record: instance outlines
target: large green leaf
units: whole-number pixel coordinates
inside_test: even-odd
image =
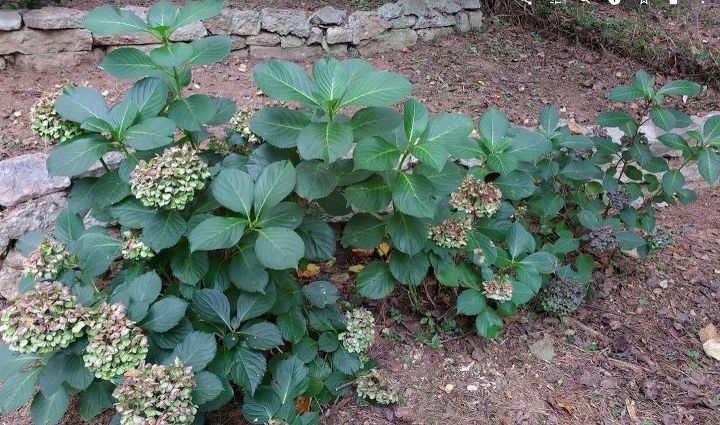
[[[406,138],[411,143],[415,143],[426,130],[429,120],[429,114],[427,108],[418,101],[414,99],[410,99],[405,102],[403,110],[403,124]]]
[[[169,88],[167,84],[162,79],[153,77],[148,77],[138,81],[133,85],[128,93],[127,98],[132,100],[138,106],[138,117],[142,119],[156,116],[164,107],[168,96]]]
[[[514,128],[509,133],[512,138],[512,145],[502,153],[507,155],[511,155],[519,161],[525,161],[532,162],[544,156],[551,148],[549,140],[538,133],[521,128]]]
[[[39,367],[34,367],[24,371],[17,371],[5,377],[3,386],[0,390],[0,410],[4,413],[12,412],[24,406],[35,391],[36,384],[40,373],[43,369]]]
[[[426,217],[430,218],[434,216],[435,208],[432,198],[434,192],[434,188],[431,182],[426,178],[421,175],[401,173],[398,176],[393,189],[392,198],[397,209],[406,214],[416,217]]]
[[[209,270],[209,264],[208,253],[205,251],[199,251],[191,252],[188,243],[183,240],[172,249],[170,261],[171,270],[174,276],[183,283],[189,285],[194,285],[198,283]]]
[[[179,12],[172,28],[175,29],[180,28],[191,23],[213,17],[219,14],[223,7],[224,1],[220,0],[204,0],[202,1],[191,1],[180,8]]]
[[[662,179],[663,189],[665,193],[671,196],[682,189],[685,184],[685,178],[681,171],[677,170],[672,170],[665,173]]]
[[[370,137],[364,139],[358,143],[353,152],[353,159],[355,170],[385,171],[395,169],[398,165],[401,154],[400,150],[393,144],[385,140],[378,137]]]
[[[375,261],[364,267],[357,277],[356,286],[358,293],[370,299],[381,299],[389,295],[395,287],[395,280],[386,263]]]
[[[259,387],[253,397],[246,397],[243,401],[242,416],[249,423],[266,423],[274,417],[277,411],[281,408],[281,404],[278,395],[268,386]]]
[[[308,389],[310,381],[309,370],[300,359],[292,355],[278,364],[273,373],[272,388],[279,397],[282,404],[288,403],[304,393]]]
[[[175,67],[179,68],[193,56],[193,49],[189,44],[181,43],[173,43],[153,49],[150,53],[150,58],[156,63],[166,67]]]
[[[517,170],[509,174],[501,176],[494,182],[500,189],[502,191],[503,197],[513,200],[519,200],[528,197],[534,193],[537,188],[534,184],[531,176],[525,172]]]
[[[421,138],[421,145],[442,145],[447,149],[451,146],[465,141],[473,128],[473,123],[471,119],[464,114],[456,113],[441,113],[432,118],[429,122]],[[438,169],[442,169],[443,164],[438,164]]]
[[[230,329],[230,304],[228,298],[222,291],[215,289],[205,289],[196,290],[193,295],[192,307],[198,314],[201,319],[213,323],[225,324]]]
[[[276,292],[273,290],[267,290],[264,294],[260,293],[255,294],[251,293],[241,292],[237,301],[237,321],[242,322],[259,317],[271,310],[276,301]]]
[[[261,350],[269,350],[283,344],[282,338],[278,329],[275,325],[269,322],[258,322],[244,327],[240,330],[240,334],[245,338],[245,343],[251,348]]]
[[[298,306],[292,306],[289,311],[279,315],[276,321],[276,324],[284,340],[294,344],[298,343],[307,333],[307,322],[301,308]]]
[[[417,144],[411,148],[411,154],[423,163],[432,167],[439,171],[444,167],[450,154],[449,153],[445,145],[437,143],[422,140]]]
[[[82,19],[83,26],[89,31],[98,36],[106,36],[116,34],[147,31],[145,22],[132,12],[121,9],[113,5],[104,5],[94,9],[85,15]]]
[[[458,314],[467,315],[477,315],[487,308],[486,297],[482,292],[476,289],[466,289],[457,297],[457,310]]]
[[[385,238],[386,226],[384,222],[375,216],[367,213],[360,213],[353,216],[344,227],[342,242],[343,246],[368,249],[374,248]]]
[[[269,275],[255,253],[255,241],[252,236],[242,238],[238,251],[233,257],[229,266],[229,276],[234,285],[240,289],[250,292],[261,292],[265,290],[269,280]]]
[[[591,160],[579,160],[570,162],[562,169],[561,174],[571,179],[579,181],[583,181],[595,179],[600,179],[603,177],[603,173]]]
[[[375,136],[385,134],[391,132],[401,124],[401,114],[394,109],[383,107],[367,107],[356,112],[351,119],[351,123],[353,131],[353,139],[358,140],[367,137]]]
[[[281,227],[291,229],[295,229],[302,223],[305,213],[305,208],[294,202],[288,202],[286,201],[272,207],[263,211],[261,215],[257,219],[256,226],[261,227]]]
[[[185,315],[187,307],[187,303],[179,298],[172,296],[166,296],[152,305],[147,315],[141,325],[142,328],[154,332],[165,332],[176,326]]]
[[[46,395],[42,392],[38,392],[33,401],[30,408],[33,424],[42,425],[53,425],[58,424],[69,408],[69,394],[62,388],[50,395]]]
[[[346,187],[344,195],[347,200],[348,204],[359,211],[371,212],[382,211],[388,206],[392,198],[392,193],[389,186],[380,175],[375,175],[365,181]]]
[[[480,134],[488,143],[488,147],[492,148],[498,145],[501,140],[505,137],[509,127],[509,122],[506,115],[496,108],[492,107],[486,110],[480,117],[478,128]]]
[[[297,228],[297,232],[303,240],[305,245],[305,258],[312,261],[319,260],[326,260],[330,259],[334,256],[336,247],[336,242],[334,233],[331,227],[326,223],[318,218],[310,217],[305,217],[302,224]]]
[[[166,0],[162,0],[149,8],[147,15],[147,22],[150,27],[155,28],[170,28],[176,21],[179,10],[179,8],[175,5]]]
[[[187,366],[192,367],[194,373],[198,373],[202,370],[212,361],[216,354],[217,346],[215,338],[212,334],[204,332],[192,332],[186,336],[169,357],[171,362],[177,357]]]
[[[199,250],[212,250],[229,248],[237,244],[242,236],[247,224],[247,220],[235,217],[210,217],[199,224],[192,230],[188,236],[191,252]]]
[[[540,112],[539,117],[539,121],[546,134],[548,134],[555,130],[558,126],[560,117],[559,112],[554,106],[548,105]]]
[[[308,302],[314,306],[321,308],[336,303],[340,297],[337,288],[331,283],[327,281],[315,281],[303,287],[302,292]]]
[[[88,232],[79,238],[79,248],[77,251],[77,256],[84,272],[91,276],[98,276],[108,270],[120,251],[121,245],[120,241],[102,233]]]
[[[213,373],[207,371],[203,371],[194,375],[196,385],[192,392],[192,399],[195,404],[202,405],[214,399],[223,392],[223,386],[219,378]]]
[[[69,87],[64,90],[55,103],[55,109],[63,118],[80,123],[88,119],[93,118],[105,121],[109,119],[109,111],[104,98],[96,89],[89,87]]]
[[[123,201],[110,207],[110,214],[117,220],[120,225],[134,229],[142,228],[148,220],[155,215],[153,211],[147,207],[144,206],[140,201],[133,197],[128,197]]]
[[[295,169],[290,161],[278,161],[270,164],[262,171],[255,182],[254,191],[254,203],[255,213],[259,215],[263,209],[269,208],[276,205],[292,192],[296,184],[296,173]]]
[[[230,54],[232,42],[229,36],[225,35],[214,35],[212,36],[206,37],[194,40],[190,44],[192,51],[191,55],[188,60],[188,63],[195,65],[205,65],[215,63],[220,61]]]
[[[121,79],[129,79],[140,78],[148,76],[160,76],[162,68],[147,55],[138,49],[129,47],[122,47],[113,50],[108,53],[102,61],[100,65],[105,71],[114,76]]]
[[[156,252],[174,245],[178,242],[185,232],[187,224],[178,211],[173,211],[161,210],[149,218],[143,228],[142,241]]]
[[[392,239],[393,245],[402,252],[412,256],[419,253],[427,240],[427,220],[420,218],[410,216],[396,211],[392,216],[388,223],[388,232]]]
[[[175,131],[175,124],[172,120],[162,117],[153,117],[144,120],[140,123],[129,128],[125,134],[125,143],[137,150],[150,150],[159,148],[167,145],[173,142],[173,135]]]
[[[298,234],[289,229],[278,227],[268,227],[270,228],[256,229],[258,236],[255,246],[255,251],[259,260],[265,267],[276,270],[290,269],[288,268],[296,269],[299,261],[304,255],[304,243]]]
[[[335,173],[330,164],[323,161],[314,160],[310,161],[303,161],[298,164],[296,168],[296,175],[297,179],[295,191],[300,197],[310,200],[324,198],[334,191],[337,185],[337,178]]]
[[[316,85],[298,65],[288,62],[271,60],[259,63],[253,67],[253,75],[257,87],[270,97],[277,100],[295,101],[303,103],[310,106],[318,106],[313,94],[316,89]]]
[[[677,127],[678,127],[674,114],[670,111],[666,109],[662,108],[658,106],[653,106],[650,112],[650,116],[653,123],[660,128],[666,131],[669,131]]]
[[[717,147],[720,147],[720,115],[715,115],[709,118],[708,118],[703,127],[703,134],[706,140]]]
[[[334,58],[329,57],[317,61],[313,63],[312,68],[313,79],[317,87],[316,92],[318,103],[329,104],[341,98],[349,84],[347,73],[344,67]]]
[[[53,150],[48,157],[46,164],[50,174],[54,176],[74,176],[82,173],[86,171],[102,157],[102,155],[112,150],[111,144],[99,134],[88,134],[60,145]]]
[[[558,262],[557,257],[547,252],[536,252],[524,258],[521,262],[522,264],[534,267],[537,271],[544,274],[548,274],[552,273],[556,270],[558,266]]]
[[[515,222],[510,228],[505,237],[505,242],[510,255],[513,259],[517,258],[520,254],[530,252],[535,249],[535,241],[531,234],[519,223]]]
[[[375,106],[384,106],[393,104],[399,101],[412,91],[412,85],[406,78],[399,74],[383,71],[376,71],[364,74],[353,80],[353,83],[348,86],[340,103],[341,107],[356,105]]]
[[[610,91],[608,96],[609,100],[616,102],[629,102],[643,97],[644,95],[643,91],[637,87],[629,86],[619,86],[614,88]]]
[[[393,251],[390,255],[388,266],[391,273],[400,283],[412,286],[418,286],[426,276],[428,272],[430,264],[427,255],[422,254],[417,254],[411,256],[399,251]]]
[[[235,352],[235,362],[231,372],[234,380],[253,397],[256,390],[263,378],[267,367],[265,358],[262,352],[257,351],[250,349],[246,344],[242,344]]]
[[[217,105],[213,99],[206,95],[198,94],[194,94],[187,97],[182,97],[172,102],[168,108],[168,117],[175,122],[179,128],[191,131],[198,131],[202,129],[204,125],[214,118],[217,109]]]
[[[244,172],[234,169],[224,169],[212,180],[211,190],[214,198],[223,206],[235,212],[241,213],[247,217],[251,217],[254,188],[254,182],[251,176]]]
[[[250,124],[253,131],[264,140],[271,145],[281,148],[288,148],[297,146],[300,133],[310,122],[310,117],[303,111],[280,107],[267,106],[257,111],[250,120]]]
[[[710,148],[706,147],[700,150],[698,158],[698,169],[700,174],[709,184],[714,185],[720,177],[720,156]]]
[[[490,308],[485,308],[477,315],[475,324],[478,334],[487,339],[495,339],[499,334],[503,326],[503,320],[498,315],[494,309]]]
[[[114,401],[112,397],[114,386],[111,382],[97,379],[85,391],[81,392],[78,398],[78,403],[77,407],[79,413],[82,418],[89,422],[102,411],[113,406]]]
[[[688,96],[692,96],[698,93],[702,90],[702,87],[698,84],[694,82],[685,80],[674,80],[676,81],[671,81],[664,85],[658,90],[658,94],[667,95]]]
[[[344,156],[352,148],[353,133],[350,125],[333,122],[315,122],[308,125],[299,133],[297,142],[300,155],[305,159],[321,159],[332,162]]]

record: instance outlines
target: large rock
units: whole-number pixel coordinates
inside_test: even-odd
[[[480,2],[480,0],[456,0],[463,9],[468,10],[478,10],[482,8],[482,6]]]
[[[326,6],[320,9],[319,9],[311,16],[310,21],[312,24],[324,26],[334,25],[338,25],[342,24],[345,17],[347,13],[343,10],[336,9],[331,6]]]
[[[191,41],[200,38],[205,37],[208,33],[204,25],[200,22],[195,22],[180,28],[171,35],[170,40],[173,41]]]
[[[0,54],[8,54],[17,53],[30,54],[85,51],[91,50],[93,41],[92,37],[88,31],[81,29],[55,30],[45,30],[25,29],[20,31],[0,32]]]
[[[215,34],[257,35],[261,29],[260,13],[255,11],[246,11],[231,9],[223,9],[220,15],[204,22],[205,26],[210,33]]]
[[[331,27],[327,29],[326,36],[326,40],[328,44],[349,43],[352,41],[352,32],[350,29],[343,27]]]
[[[358,44],[363,40],[371,39],[382,33],[391,27],[391,24],[375,12],[363,11],[358,11],[350,15],[348,19],[348,26],[352,33],[352,40],[353,44]]]
[[[323,29],[318,27],[312,27],[310,30],[310,34],[307,38],[306,40],[306,44],[309,45],[321,44],[323,43],[323,39],[324,33]]]
[[[385,52],[389,50],[400,49],[406,48],[416,44],[418,37],[417,33],[411,29],[401,29],[397,30],[392,30],[378,36],[374,39],[362,42],[358,48],[359,51],[363,56]]]
[[[67,199],[64,193],[60,192],[51,194],[17,205],[14,207],[0,212],[0,252],[5,251],[11,240],[17,239],[28,232],[37,231],[48,233],[53,233],[55,226],[55,221],[60,211],[67,206]]]
[[[464,9],[460,5],[454,0],[437,0],[434,7],[438,11],[443,13],[452,14],[456,13]]]
[[[454,26],[456,23],[456,19],[454,16],[439,14],[432,16],[419,16],[414,28],[418,29],[435,28]]]
[[[390,21],[393,29],[398,29],[409,28],[415,25],[417,21],[417,17],[413,15],[408,15],[406,16],[402,16],[396,19]]]
[[[268,47],[275,46],[280,44],[280,37],[278,34],[267,32],[263,32],[257,35],[246,38],[246,43],[249,45],[265,46]]]
[[[115,34],[107,36],[101,36],[93,35],[94,44],[98,46],[122,46],[145,45],[156,44],[160,42],[160,40],[150,34],[135,32],[136,33]]]
[[[280,46],[283,48],[288,48],[299,47],[305,45],[305,43],[304,39],[295,36],[289,35],[288,36],[284,36],[280,38]]]
[[[261,10],[261,26],[263,30],[277,33],[281,35],[291,34],[301,37],[308,37],[310,30],[310,26],[309,21],[304,11],[300,9],[274,9],[266,8]]]
[[[279,46],[268,47],[268,46],[251,46],[249,48],[251,57],[261,59],[301,60],[311,58],[320,57],[323,53],[321,46],[304,46],[288,48],[283,48]]]
[[[389,3],[381,6],[377,9],[379,16],[386,20],[390,20],[395,19],[401,16],[402,12],[400,5],[393,3]]]
[[[60,191],[70,186],[70,179],[66,177],[51,177],[48,173],[45,165],[48,154],[29,154],[0,161],[0,205],[8,208],[21,202],[48,194]]]
[[[418,17],[422,16],[426,16],[432,14],[433,10],[433,4],[432,0],[401,0],[396,3],[401,9],[403,15],[413,15]]]
[[[470,28],[472,30],[480,30],[482,27],[482,22],[483,16],[482,11],[472,11],[468,13]]]
[[[18,251],[13,249],[7,255],[4,261],[0,262],[0,296],[6,299],[11,299],[17,291],[22,269],[23,268],[24,258]]]
[[[49,53],[26,55],[16,55],[15,60],[15,67],[23,70],[50,71],[62,68],[76,67],[82,64],[99,64],[104,55],[102,49],[93,49],[92,51],[74,52]]]
[[[23,13],[23,20],[26,27],[38,29],[67,29],[84,28],[81,21],[82,17],[88,12],[81,10],[63,7],[44,7],[40,9],[29,10]]]
[[[0,31],[10,31],[19,30],[22,26],[22,18],[19,12],[12,10],[0,10]]]

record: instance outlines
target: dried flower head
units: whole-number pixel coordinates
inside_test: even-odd
[[[575,161],[585,160],[591,157],[593,153],[593,149],[577,149],[575,150],[571,150],[569,154],[570,158]]]
[[[130,176],[131,189],[134,196],[142,202],[144,206],[181,210],[193,199],[195,191],[204,188],[205,180],[211,175],[207,170],[207,164],[200,159],[195,151],[187,146],[167,148],[161,156],[157,156],[147,162],[141,160],[132,172]]]
[[[483,284],[484,293],[487,298],[493,299],[502,302],[509,301],[512,299],[513,291],[513,285],[508,275],[498,275],[492,280],[484,281]]]
[[[650,143],[646,135],[642,132],[638,132],[635,136],[623,135],[620,140],[622,146],[629,146],[637,143],[646,145]]]
[[[438,246],[449,248],[464,248],[467,244],[468,233],[472,230],[472,223],[470,218],[456,218],[452,217],[447,219],[441,224],[434,226],[428,226],[428,237],[437,243]]]
[[[646,239],[646,243],[650,251],[662,250],[670,246],[673,242],[673,234],[670,228],[664,227],[659,227],[650,235]]]
[[[37,281],[46,281],[55,280],[60,274],[66,270],[72,269],[77,263],[77,259],[73,256],[70,253],[62,243],[45,237],[41,242],[36,250],[32,251],[26,259],[22,273],[27,277],[31,277]]]
[[[464,179],[459,188],[451,194],[451,206],[457,210],[479,217],[490,217],[498,211],[501,205],[502,191],[491,183],[487,183],[481,180],[468,175]]]
[[[609,206],[615,209],[620,210],[632,204],[634,199],[621,188],[616,189],[618,190],[612,190],[607,192],[607,197]]]
[[[47,282],[36,285],[35,290],[18,295],[6,309],[0,313],[0,338],[9,345],[12,350],[24,353],[46,354],[67,347],[74,341],[83,336],[86,326],[86,309],[76,303],[76,298],[71,295],[67,287],[58,282]]]
[[[589,249],[596,254],[603,254],[615,249],[618,245],[617,239],[615,238],[613,230],[608,226],[603,226],[590,232],[590,238]]]
[[[230,121],[234,131],[239,134],[250,144],[258,144],[263,140],[253,132],[250,126],[250,120],[256,111],[256,108],[247,107],[245,108],[240,108],[233,116]]]
[[[55,108],[55,103],[57,99],[70,84],[65,84],[56,92],[43,94],[41,98],[31,109],[31,130],[45,142],[54,143],[62,143],[82,133],[80,124],[64,119]]]
[[[370,400],[382,405],[390,405],[398,402],[398,392],[387,377],[378,369],[376,368],[369,371],[369,373],[359,376],[356,380],[356,392],[359,397]]]
[[[125,260],[144,260],[153,257],[155,254],[150,247],[144,244],[141,240],[136,237],[132,231],[125,231],[122,233],[123,239],[123,243],[121,253]]]
[[[83,356],[85,366],[92,371],[99,379],[111,380],[129,370],[136,368],[146,357],[148,350],[148,343],[147,339],[139,327],[125,316],[124,304],[104,304],[93,312],[87,331],[89,341]]]
[[[346,320],[347,318],[346,330],[338,335],[339,340],[347,351],[353,353],[362,353],[370,347],[374,339],[375,333],[374,326],[375,320],[371,312],[361,307],[350,311],[346,312]]]
[[[113,393],[113,397],[118,400],[115,406],[121,417],[120,421],[121,425],[185,425],[192,424],[198,407],[192,402],[192,391],[196,384],[191,367],[186,367],[176,358],[174,365],[161,365],[141,363],[138,368],[125,372],[123,382],[117,386]]]
[[[582,284],[572,279],[557,279],[550,281],[548,287],[541,292],[541,307],[548,313],[559,316],[565,316],[574,312],[581,304],[585,296],[585,289]]]

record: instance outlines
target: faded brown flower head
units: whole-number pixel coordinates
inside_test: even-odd
[[[30,253],[27,258],[22,272],[25,276],[30,277],[38,281],[48,281],[55,280],[63,271],[71,269],[77,264],[76,258],[70,254],[62,243],[48,238],[43,239],[38,248]]]
[[[452,217],[447,219],[441,224],[434,226],[428,226],[428,237],[437,243],[438,246],[449,248],[464,248],[467,244],[468,233],[472,230],[472,223],[470,218],[458,218]]]
[[[381,370],[374,368],[366,374],[359,376],[356,380],[356,392],[359,397],[374,401],[379,404],[386,405],[397,403],[399,398],[397,390]]]
[[[497,275],[495,279],[483,282],[483,288],[486,297],[492,299],[502,302],[509,301],[512,299],[513,289],[512,283],[507,275]]]
[[[146,357],[148,350],[148,344],[147,339],[139,327],[125,316],[125,309],[123,304],[104,304],[93,312],[87,332],[89,339],[83,358],[86,367],[94,372],[95,376],[101,379],[110,380],[138,366]]]
[[[361,353],[368,349],[374,340],[375,332],[374,327],[375,321],[374,317],[370,311],[360,307],[346,312],[346,330],[338,335],[339,340],[347,351],[353,353]]]
[[[150,247],[146,245],[130,231],[126,231],[122,233],[123,239],[123,243],[121,253],[125,260],[144,260],[153,257],[155,254]]]
[[[41,98],[31,109],[31,130],[45,142],[54,143],[62,143],[78,135],[82,134],[83,130],[80,128],[80,124],[64,119],[55,108],[55,103],[57,99],[70,84],[67,84],[60,87],[57,92],[43,94]]]
[[[245,139],[247,143],[255,145],[263,140],[253,132],[250,126],[250,120],[256,111],[256,108],[246,107],[245,108],[241,108],[234,114],[229,123],[232,125],[234,131],[239,134]]]
[[[181,210],[193,199],[196,191],[204,188],[205,180],[211,175],[207,170],[207,164],[199,158],[196,151],[188,146],[167,148],[162,155],[153,158],[147,162],[141,160],[130,175],[130,182],[133,195],[147,207]]]
[[[452,207],[459,211],[479,217],[489,217],[495,214],[499,209],[501,205],[502,191],[491,183],[487,183],[481,180],[468,175],[464,179],[459,188],[451,194],[450,202]]]
[[[86,327],[86,309],[76,303],[76,298],[70,294],[69,288],[58,282],[39,283],[34,290],[21,294],[13,300],[11,305],[0,313],[0,338],[9,345],[12,350],[24,353],[46,354],[66,347],[83,335]]]
[[[191,367],[185,367],[180,360],[176,359],[173,365],[159,365],[142,363],[135,369],[125,372],[123,382],[117,386],[113,393],[113,397],[117,400],[115,406],[121,417],[120,424],[125,425],[187,425],[192,423],[197,412],[197,407],[192,401],[192,392],[196,384]]]

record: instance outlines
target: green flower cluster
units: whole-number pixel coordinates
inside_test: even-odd
[[[590,232],[590,242],[588,246],[591,251],[596,254],[604,254],[618,247],[618,243],[613,231],[609,226],[603,226]]]
[[[75,296],[71,295],[67,287],[58,282],[39,283],[34,290],[21,294],[13,300],[11,305],[0,313],[0,338],[9,345],[12,350],[24,353],[46,354],[66,347],[83,335],[85,331],[87,312],[85,308],[77,304]]]
[[[151,258],[155,255],[151,248],[146,245],[140,240],[135,237],[132,231],[125,231],[122,233],[123,239],[123,243],[121,253],[125,260],[143,260]]]
[[[557,279],[551,281],[546,289],[542,292],[541,299],[541,306],[543,310],[553,315],[560,316],[565,316],[574,312],[581,304],[585,296],[585,289],[582,284],[572,279]]]
[[[54,280],[64,271],[73,268],[77,263],[76,258],[70,254],[64,245],[57,241],[45,237],[41,242],[36,250],[32,251],[27,258],[22,272],[24,276],[33,278],[37,281],[49,281]]]
[[[138,368],[125,372],[123,382],[117,386],[113,393],[113,397],[117,400],[115,406],[121,417],[120,421],[121,425],[136,425],[140,424],[155,425],[187,425],[192,423],[197,412],[197,407],[192,401],[192,391],[196,384],[191,367],[185,367],[180,360],[176,359],[174,365],[161,365],[141,363]]]
[[[379,369],[372,369],[366,374],[359,376],[356,380],[356,392],[359,397],[370,400],[382,405],[388,405],[397,403],[399,399],[397,390],[386,376]]]
[[[665,227],[661,227],[656,229],[653,233],[646,238],[646,242],[648,247],[650,251],[662,250],[672,245],[673,241],[673,236],[672,232],[669,228]]]
[[[134,196],[142,202],[144,206],[181,210],[193,199],[195,191],[204,188],[205,180],[211,175],[207,170],[207,164],[199,158],[196,151],[188,146],[168,148],[161,156],[156,156],[148,162],[141,160],[132,172],[130,176],[131,189]]]
[[[57,99],[68,85],[63,85],[57,93],[48,94],[44,94],[41,98],[31,109],[31,130],[45,142],[56,143],[62,143],[82,133],[82,131],[79,124],[71,121],[65,120],[56,110],[54,105]]]
[[[253,132],[250,126],[250,120],[252,116],[256,111],[256,109],[248,107],[240,108],[233,116],[229,122],[235,132],[242,136],[248,144],[258,144],[263,140]]]
[[[95,376],[101,379],[110,380],[138,366],[145,358],[148,352],[148,340],[136,324],[125,316],[124,304],[104,304],[94,311],[87,332],[89,339],[83,358],[86,367],[94,372]]]
[[[489,217],[495,214],[499,209],[501,205],[502,191],[491,183],[487,183],[481,180],[468,175],[464,179],[459,188],[451,194],[450,202],[452,207],[459,211],[479,217]]]
[[[500,302],[510,301],[512,299],[513,291],[512,283],[507,275],[498,275],[494,279],[483,282],[484,295],[488,298],[496,300]]]
[[[346,312],[346,330],[338,335],[338,338],[346,350],[351,353],[361,353],[368,349],[374,340],[375,334],[374,326],[375,320],[371,312],[361,307],[356,309]]]
[[[472,220],[467,218],[458,218],[452,217],[447,219],[442,223],[436,226],[428,225],[428,237],[434,241],[439,246],[449,248],[462,248],[466,246],[468,234],[472,229]]]

